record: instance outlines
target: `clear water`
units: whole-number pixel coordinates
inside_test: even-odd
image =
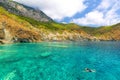
[[[1,45],[0,48],[0,80],[120,80],[120,42],[74,42],[75,43],[69,42],[60,42],[62,43],[56,42],[46,42],[45,43],[41,43],[21,44],[17,44]],[[85,68],[87,68],[97,71],[95,72],[87,72],[86,73]]]

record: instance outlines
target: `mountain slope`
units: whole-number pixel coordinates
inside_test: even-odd
[[[97,36],[98,36],[100,40],[105,40],[118,41],[120,40],[120,24],[117,24],[115,25],[103,27],[98,28],[96,31],[95,30],[93,34],[97,34]]]
[[[104,26],[96,28],[88,27],[81,27],[83,31],[87,32],[86,33],[91,35],[92,36],[96,37],[98,40],[103,41],[120,41],[120,23],[117,24],[109,26]]]
[[[55,23],[54,22],[44,23],[41,24],[41,22],[36,21],[32,19],[30,19],[31,22],[31,20],[35,22],[33,26],[28,20],[27,22],[26,17],[24,18],[10,13],[5,10],[4,8],[0,7],[0,43],[6,43],[23,42],[32,42],[49,41],[54,41],[52,40],[60,41],[73,40],[71,41],[79,40],[77,41],[84,40],[88,40],[90,35],[87,34],[83,31],[75,31],[77,30],[72,31],[73,29],[72,30],[70,29],[73,27],[69,26],[74,24],[67,25]],[[37,23],[36,25],[35,27],[35,23]],[[79,27],[77,26],[76,26],[77,28]]]
[[[3,7],[0,7],[0,43],[8,43],[25,42],[32,42],[49,41],[114,41],[120,41],[120,24],[118,24],[110,26],[106,26],[97,28],[87,27],[79,26],[73,23],[69,24],[65,24],[57,23],[53,21],[44,22],[36,20],[33,18],[28,17],[14,14],[9,11],[9,8],[6,9],[3,5],[0,4]],[[11,10],[13,10],[12,8]]]
[[[3,9],[1,6],[0,8],[0,41],[1,43],[5,43],[20,42],[36,42],[41,41],[40,34],[33,28],[35,27],[30,26],[32,25],[27,22],[21,19],[14,15],[9,13]]]
[[[34,9],[30,7],[28,7],[24,5],[18,3],[11,0],[0,0],[0,6],[4,7],[6,10],[12,13],[23,16],[29,17],[34,19],[38,21],[46,22],[53,21],[53,20],[41,11],[39,10]]]

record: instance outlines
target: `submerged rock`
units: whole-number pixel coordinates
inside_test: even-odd
[[[45,53],[41,53],[40,56],[43,57],[47,57],[51,55],[51,52],[43,52]]]
[[[11,72],[6,75],[3,80],[14,80],[12,79],[16,76],[15,75],[16,70],[15,70]]]

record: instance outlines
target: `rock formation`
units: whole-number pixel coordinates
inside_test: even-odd
[[[30,7],[28,7],[26,6],[10,0],[0,0],[0,6],[4,7],[6,10],[17,15],[28,17],[32,18],[38,21],[47,22],[49,22],[53,20],[41,11]]]
[[[111,26],[95,28],[78,26],[79,25],[73,24],[60,24],[55,22],[50,18],[43,13],[42,11],[33,9],[34,8],[27,7],[18,3],[12,1],[6,0],[0,0],[0,44],[9,43],[17,43],[33,42],[50,41],[120,41],[120,24],[113,25]],[[23,18],[20,17],[22,16]]]

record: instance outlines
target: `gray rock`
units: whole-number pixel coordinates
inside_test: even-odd
[[[12,13],[22,16],[28,17],[38,21],[47,22],[54,21],[52,19],[45,14],[40,10],[35,9],[24,5],[22,4],[20,4],[11,0],[0,0],[0,6],[4,7],[6,10]]]

